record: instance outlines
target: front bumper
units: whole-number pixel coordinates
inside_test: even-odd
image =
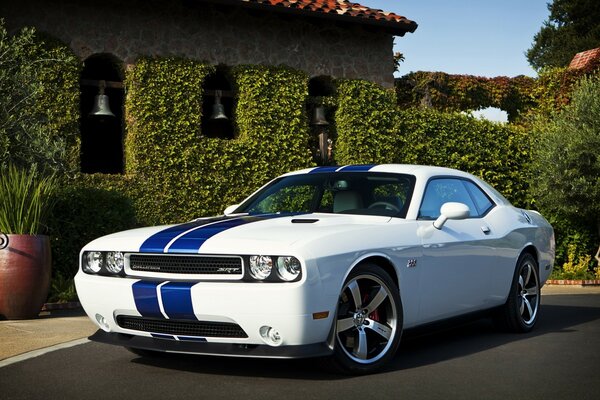
[[[266,345],[255,345],[201,342],[179,341],[115,333],[109,333],[99,330],[88,338],[97,342],[122,346],[132,348],[164,352],[219,356],[262,358],[278,358],[282,359],[295,358],[321,357],[331,355],[332,349],[325,343],[319,343],[304,345],[274,347]]]
[[[125,328],[120,319],[125,316],[134,321],[138,317],[147,317],[140,308],[140,295],[134,293],[133,287],[141,279],[89,275],[80,271],[76,276],[75,281],[80,302],[91,320],[108,333],[97,334],[92,337],[114,337],[120,339],[99,340],[104,342],[153,350],[204,354],[239,355],[253,357],[306,357],[311,354],[323,355],[323,343],[327,343],[335,313],[335,302],[323,295],[319,280],[285,283],[210,282],[205,281],[191,282],[186,294],[191,310],[189,314],[170,318],[154,315],[148,323],[162,325],[160,321],[176,322],[182,319],[211,326],[239,326],[246,335],[231,337],[223,335],[210,335],[169,332],[144,328],[140,330]],[[263,326],[273,327],[281,334],[282,344],[267,350],[265,340],[261,337],[260,330]],[[161,298],[160,305],[167,313],[172,305],[167,303],[169,299]],[[328,312],[327,318],[315,318],[314,313]],[[169,300],[179,301],[179,293]],[[105,325],[101,326],[98,320],[100,316]]]

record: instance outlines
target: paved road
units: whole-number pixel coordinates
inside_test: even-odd
[[[169,355],[158,358],[140,358],[120,348],[91,343],[57,351],[0,369],[0,399],[133,399],[180,398],[213,399],[221,398],[252,399],[346,399],[365,398],[498,399],[598,399],[600,395],[600,295],[555,295],[543,297],[542,313],[536,329],[531,334],[517,335],[496,332],[489,321],[483,320],[426,336],[405,337],[398,355],[388,369],[376,375],[360,377],[337,376],[320,371],[313,360],[294,360],[288,361],[237,359]]]

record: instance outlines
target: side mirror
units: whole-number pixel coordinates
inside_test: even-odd
[[[225,216],[232,214],[239,206],[239,204],[235,204],[235,205],[228,206],[224,211],[224,215],[227,215]]]
[[[448,202],[443,204],[440,210],[440,215],[437,219],[433,224],[436,229],[440,230],[446,222],[448,220],[458,220],[465,219],[469,217],[470,213],[468,206],[462,203],[452,202]]]

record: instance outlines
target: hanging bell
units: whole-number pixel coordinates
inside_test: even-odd
[[[104,80],[99,81],[99,93],[95,96],[94,105],[91,112],[88,114],[91,116],[100,116],[100,117],[104,116],[115,117],[115,115],[111,112],[109,104],[109,100],[108,96],[104,94],[104,91],[106,84]]]
[[[325,117],[325,109],[323,106],[319,106],[314,109],[314,114],[313,119],[311,123],[312,125],[321,126],[325,126],[329,125],[329,124]]]
[[[213,106],[213,110],[210,119],[213,120],[227,120],[228,118],[225,113],[225,110],[223,104],[221,104],[220,99],[222,94],[221,90],[216,90],[215,95],[215,102]]]

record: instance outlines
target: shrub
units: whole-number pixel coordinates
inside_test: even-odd
[[[10,164],[6,167],[0,167],[0,232],[15,234],[35,235],[43,233],[46,229],[46,222],[55,200],[53,196],[57,188],[57,179],[53,176],[42,176],[32,168],[28,170],[20,169]]]
[[[554,214],[557,218],[571,220],[600,235],[600,158],[597,153],[600,145],[600,74],[593,77],[583,77],[572,95],[571,102],[555,118],[548,120],[539,120],[535,126],[536,145],[532,164],[535,178],[531,181],[533,193],[539,206],[543,211]],[[594,250],[587,248],[586,252],[590,253]]]

